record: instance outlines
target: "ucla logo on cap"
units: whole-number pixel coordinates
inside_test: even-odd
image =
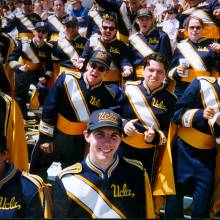
[[[98,58],[102,59],[106,61],[108,60],[108,56],[107,53],[101,52],[103,51],[98,51],[96,55],[96,58]]]
[[[111,113],[107,113],[104,111],[105,112],[101,112],[100,111],[99,116],[98,118],[99,122],[109,121],[115,124],[119,123],[118,122],[117,117],[113,112]]]

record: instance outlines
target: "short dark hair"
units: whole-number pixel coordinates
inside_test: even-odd
[[[104,13],[102,16],[102,25],[103,23],[103,22],[107,21],[111,21],[114,22],[116,28],[117,30],[117,21],[116,14],[113,12],[106,12],[108,13]]]
[[[168,69],[168,62],[166,58],[166,57],[159,53],[155,52],[149,55],[144,58],[143,63],[142,62],[144,69],[146,66],[150,66],[150,60],[153,60],[159,63],[162,63],[164,65],[165,71],[166,73]]]

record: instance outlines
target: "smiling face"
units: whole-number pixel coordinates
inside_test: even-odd
[[[121,140],[121,136],[118,130],[119,129],[108,127],[104,127],[96,129],[90,133],[87,131],[84,132],[84,136],[86,140],[90,145],[89,156],[91,161],[98,166],[103,169],[106,169],[112,162],[114,158],[114,156],[120,144]]]
[[[158,62],[154,60],[150,60],[148,65],[145,67],[143,72],[144,76],[144,81],[151,91],[161,86],[162,85],[164,80],[166,76],[165,73],[165,69],[163,64]]]
[[[62,0],[55,0],[53,5],[53,9],[55,13],[56,16],[61,17],[65,14],[64,9],[64,4]]]
[[[151,28],[153,23],[153,19],[152,18],[147,16],[142,16],[144,17],[139,17],[137,21],[137,22],[139,26],[140,30],[143,34],[147,34],[148,32]]]
[[[101,33],[101,38],[104,42],[108,42],[114,39],[116,35],[116,33],[117,31],[115,22],[110,20],[106,20],[102,22]]]

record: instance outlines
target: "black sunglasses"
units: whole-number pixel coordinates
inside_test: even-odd
[[[111,31],[115,30],[116,28],[112,26],[103,26],[101,27],[105,30],[109,29]]]
[[[91,62],[90,61],[90,65],[92,69],[96,69],[97,68],[99,72],[103,72],[107,70],[107,68],[105,66],[101,65],[102,66],[95,64],[97,63]]]
[[[46,30],[42,29],[37,29],[35,30],[39,33],[45,34],[46,32]]]

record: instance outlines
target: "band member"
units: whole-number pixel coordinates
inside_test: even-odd
[[[76,68],[74,64],[80,57],[87,41],[87,39],[79,35],[78,30],[77,22],[74,17],[70,16],[69,16],[63,21],[64,27],[64,33],[65,37],[57,40],[57,41],[54,45],[54,52],[53,54],[57,62],[59,62],[60,66],[60,73],[67,71],[68,72],[74,71],[75,72],[79,72],[79,69]]]
[[[178,101],[176,105],[173,120],[178,126],[177,134],[172,147],[173,164],[176,189],[176,195],[168,197],[166,203],[166,218],[183,218],[183,199],[184,195],[192,196],[193,199],[192,218],[205,218],[209,216],[209,211],[214,184],[216,153],[216,142],[219,143],[220,132],[219,103],[219,97],[220,91],[219,78],[217,79],[213,77],[199,77],[191,82]]]
[[[64,169],[56,179],[54,193],[54,203],[55,217],[60,218],[89,218],[93,217],[98,218],[154,218],[154,212],[152,202],[151,190],[147,174],[140,161],[132,160],[120,157],[116,152],[120,144],[122,136],[122,121],[120,116],[114,112],[108,109],[103,109],[93,112],[88,123],[87,129],[84,133],[85,140],[89,143],[90,147],[88,156],[81,163],[77,163]]]
[[[47,34],[47,27],[45,22],[39,22],[35,24],[35,29],[33,32],[34,36],[32,40],[25,38],[18,42],[18,46],[13,51],[9,58],[9,65],[11,69],[15,71],[15,80],[16,86],[15,90],[16,95],[16,99],[22,111],[25,120],[28,120],[26,103],[28,103],[28,93],[30,84],[37,85],[42,91],[46,90],[46,85],[49,80],[53,70],[52,58],[51,57],[52,50],[52,46],[45,41]],[[43,96],[40,102],[43,103],[45,97]],[[19,62],[19,58],[22,58],[22,62]]]
[[[85,146],[84,139],[82,134],[86,127],[87,122],[91,113],[95,110],[103,108],[113,108],[116,110],[118,104],[120,107],[121,93],[120,88],[115,85],[106,85],[102,83],[103,78],[110,66],[111,60],[107,53],[102,51],[95,51],[89,62],[88,69],[85,73],[80,73],[66,72],[60,75],[51,89],[46,100],[43,110],[42,119],[40,123],[40,137],[32,155],[31,168],[30,166],[31,172],[40,173],[45,176],[45,170],[50,166],[53,161],[61,162],[63,168],[68,166],[83,159],[85,152]]]
[[[22,172],[15,167],[13,163],[7,162],[10,160],[9,151],[6,146],[7,144],[6,137],[0,132],[0,181],[1,187],[0,196],[1,200],[0,207],[0,218],[4,219],[11,218],[51,218],[51,214],[48,191],[46,190],[46,186],[47,187],[40,177],[28,173],[24,171]]]
[[[82,55],[79,61],[82,61],[82,65],[85,67],[89,59],[94,51],[97,50],[107,51],[111,57],[112,61],[108,74],[105,75],[104,81],[109,83],[113,82],[119,84],[122,80],[122,78],[127,79],[132,76],[133,70],[132,66],[128,59],[128,48],[123,42],[116,39],[116,34],[117,30],[116,19],[115,15],[111,13],[108,13],[103,17],[101,31],[101,35],[96,34],[91,36],[91,37],[86,44]],[[80,68],[80,62],[79,65]]]
[[[179,30],[179,36],[181,39],[187,36],[187,35],[186,31],[184,34],[184,28],[187,22],[188,17],[191,16],[199,17],[203,21],[204,25],[204,29],[203,34],[202,36],[213,40],[215,41],[220,39],[220,29],[219,25],[220,13],[220,4],[218,0],[187,0],[189,7],[186,8],[178,17],[182,29]]]
[[[48,37],[49,41],[57,41],[59,35],[59,33],[61,37],[62,36],[64,35],[64,27],[63,22],[65,18],[69,16],[65,11],[65,6],[64,8],[65,2],[65,0],[54,0],[53,2],[53,6],[54,14],[49,16],[47,21],[48,27]]]
[[[147,171],[154,191],[156,191],[156,181],[158,173],[158,167],[162,167],[165,162],[166,170],[170,172],[169,176],[164,176],[172,181],[172,165],[169,161],[169,158],[166,153],[170,150],[166,146],[170,121],[173,114],[173,108],[176,101],[176,97],[168,91],[164,83],[164,79],[166,78],[167,62],[165,58],[158,53],[154,53],[147,56],[143,62],[143,70],[144,80],[125,83],[125,96],[123,104],[124,131],[126,135],[122,140],[121,149],[123,155],[128,158],[140,160]]]
[[[33,8],[32,1],[30,0],[22,0],[22,13],[17,13],[14,18],[9,21],[7,25],[3,28],[3,31],[7,33],[11,31],[15,28],[17,28],[18,33],[18,37],[20,40],[24,37],[32,38],[33,36],[33,32],[35,28],[35,25],[36,23],[41,21],[41,20],[40,16],[33,12]]]
[[[117,1],[111,0],[96,0],[96,1],[100,6],[106,10],[114,12],[117,14],[117,26],[120,27],[117,34],[117,38],[127,44],[128,44],[128,40],[129,36],[135,33],[138,29],[136,22],[137,11],[141,8],[140,0],[131,0],[125,1],[121,0]]]
[[[175,93],[178,97],[180,97],[190,82],[198,76],[216,76],[220,70],[220,66],[219,61],[218,54],[212,47],[211,41],[207,39],[202,37],[203,29],[204,29],[204,25],[201,19],[197,17],[191,16],[188,20],[187,26],[186,26],[189,38],[185,41],[180,42],[177,47],[174,53],[170,67],[169,78],[176,80]]]
[[[150,54],[154,52],[157,52],[162,54],[163,55],[170,61],[172,56],[172,51],[169,37],[168,36],[165,32],[157,30],[155,26],[155,18],[154,18],[152,13],[149,9],[143,8],[137,11],[137,22],[139,26],[140,30],[140,31],[130,36],[129,41],[129,47],[130,59],[132,62],[135,69],[136,75],[139,79],[143,79],[143,77],[144,77],[142,73],[143,67],[142,63],[145,57]]]

